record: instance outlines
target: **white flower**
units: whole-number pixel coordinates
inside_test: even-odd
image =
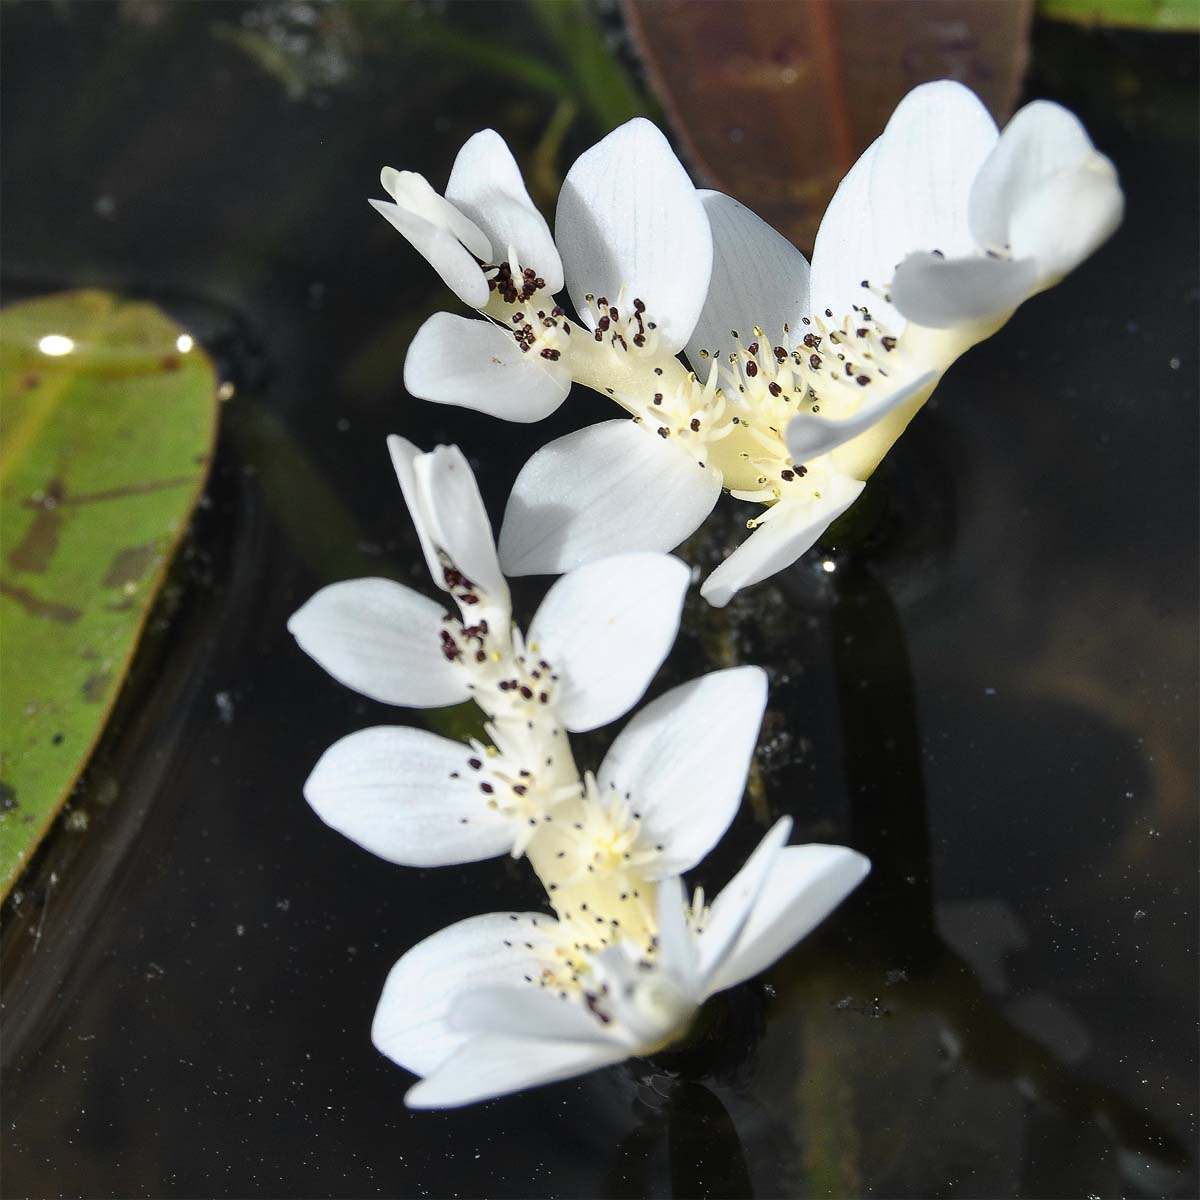
[[[690,573],[678,559],[640,552],[601,560],[564,576],[551,587],[524,637],[512,624],[508,587],[499,568],[487,516],[470,468],[456,447],[440,447],[425,455],[401,438],[391,438],[390,450],[432,577],[456,599],[461,617],[451,619],[436,602],[388,579],[351,580],[321,589],[288,623],[300,646],[345,685],[386,703],[430,707],[474,699],[486,716],[491,745],[457,743],[420,729],[383,727],[359,731],[335,743],[319,761],[306,786],[306,797],[323,819],[375,853],[410,866],[467,861],[504,852],[522,853],[550,812],[582,792],[565,733],[595,728],[621,716],[637,701],[673,643]]]
[[[597,889],[629,895],[628,921],[638,920],[640,884],[691,868],[717,842],[737,811],[765,702],[765,677],[758,667],[739,667],[713,673],[676,688],[638,712],[614,742],[596,777],[578,774],[563,728],[557,721],[494,718],[486,727],[491,744],[457,742],[418,728],[383,726],[360,730],[338,741],[321,757],[305,785],[305,797],[325,822],[374,854],[404,866],[432,866],[469,862],[506,853],[527,855],[558,909],[565,912],[598,896]]]
[[[771,830],[727,887],[706,907],[700,891],[688,906],[680,879],[672,877],[657,885],[652,922],[628,931],[604,914],[596,921],[527,913],[496,913],[464,920],[427,938],[404,955],[390,973],[373,1023],[372,1040],[385,1055],[424,1078],[409,1091],[405,1102],[417,1108],[453,1107],[560,1080],[632,1057],[655,1053],[685,1034],[705,999],[764,970],[816,926],[866,875],[869,862],[848,848],[822,845],[785,846],[792,822],[785,817]]]
[[[905,320],[936,329],[981,324],[966,344],[992,329],[1026,298],[1058,281],[1103,243],[1121,223],[1123,198],[1112,163],[1096,151],[1077,117],[1057,104],[1038,100],[1018,111],[1001,134],[981,102],[964,86],[944,81],[919,86],[901,102],[880,138],[864,153],[839,188],[816,239],[812,275],[813,308],[842,314],[864,304],[897,333],[904,332]],[[863,279],[891,285],[885,298],[860,286]]]
[[[487,129],[468,139],[458,154],[444,196],[438,195],[422,175],[385,166],[381,173],[381,184],[394,202],[369,201],[430,263],[462,301],[477,308],[484,308],[500,262],[507,262],[521,275],[521,267],[535,263],[551,293],[562,288],[562,266],[546,223],[529,198],[517,166],[501,136]]]
[[[551,297],[563,288],[563,266],[548,226],[528,196],[517,165],[501,136],[487,129],[467,140],[456,158],[443,200],[420,175],[385,168],[380,181],[398,203],[371,202],[426,258],[463,302],[481,310],[490,307],[512,313],[529,301],[544,311],[554,307]],[[507,328],[442,313],[428,320],[416,337],[419,350],[405,362],[405,386],[415,396],[526,422],[544,419],[560,405],[570,389],[571,374],[558,360],[555,325],[543,330],[532,311],[530,329],[539,324],[538,336],[515,338],[512,330],[522,334],[526,321]]]
[[[727,459],[721,464],[736,496],[777,503],[755,522],[757,531],[708,578],[701,592],[715,605],[794,561],[856,497],[866,479],[933,390],[943,371],[965,350],[997,329],[1023,300],[1061,278],[1108,237],[1120,221],[1124,201],[1111,163],[1096,152],[1078,120],[1059,105],[1038,101],[1019,111],[1001,135],[981,102],[965,86],[945,81],[918,86],[901,102],[882,135],[861,157],[836,192],[817,234],[806,308],[812,313],[795,325],[795,306],[778,302],[786,281],[799,277],[799,254],[779,274],[779,236],[729,197],[705,194],[719,261],[691,353],[705,335],[723,352],[720,330],[744,325],[752,313],[769,329],[801,329],[802,362],[786,358],[777,371],[769,356],[737,347],[743,395],[770,411],[780,408],[762,393],[773,382],[798,399],[805,389],[820,400],[785,419],[785,454],[769,444],[738,464]],[[801,463],[826,470],[819,503],[777,485]],[[766,306],[747,296],[747,262],[765,283]],[[748,363],[756,366],[756,379],[745,378]]]
[[[491,324],[438,314],[425,323],[410,348],[404,379],[412,394],[517,420],[536,420],[561,402],[572,379],[609,395],[636,419],[603,423],[559,439],[535,454],[517,480],[501,532],[500,558],[509,574],[557,572],[623,548],[670,550],[699,526],[721,487],[768,510],[747,524],[756,531],[708,580],[701,591],[715,605],[796,560],[857,497],[866,479],[958,354],[999,327],[1021,300],[1059,279],[1104,240],[1119,223],[1123,201],[1111,163],[1096,152],[1076,119],[1056,105],[1038,101],[1019,112],[1001,136],[979,100],[960,85],[944,81],[915,88],[839,187],[819,230],[811,275],[803,255],[741,205],[717,193],[695,191],[659,133],[640,119],[621,127],[583,155],[569,171],[559,203],[555,230],[566,284],[585,328],[572,324],[555,301],[553,284],[514,291],[512,267],[502,267],[484,311]],[[695,374],[674,356],[683,349]]]
[[[608,422],[562,439],[533,463],[510,500],[501,537],[501,557],[509,574],[554,573],[624,550],[670,550],[693,532],[710,512],[720,493],[721,475],[709,465],[710,448],[732,430],[723,400],[688,373],[676,356],[686,346],[705,300],[712,260],[712,241],[702,201],[658,128],[640,117],[623,125],[579,158],[568,173],[558,203],[555,234],[565,282],[580,320],[572,323],[556,300],[554,282],[535,261],[536,277],[502,263],[481,321],[437,313],[420,328],[405,359],[405,387],[414,395],[519,421],[539,420],[563,402],[573,378],[610,396],[642,423]],[[631,519],[627,484],[642,479],[654,502]]]

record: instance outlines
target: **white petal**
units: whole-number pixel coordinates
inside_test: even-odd
[[[868,873],[871,865],[864,856],[846,847],[811,844],[784,848],[777,854],[736,943],[707,984],[709,994],[729,988],[768,967],[818,925]]]
[[[519,986],[542,969],[538,951],[552,957],[555,920],[540,913],[498,913],[473,916],[436,932],[408,950],[393,967],[387,979],[374,1018],[371,1035],[376,1048],[399,1065],[418,1074],[429,1074],[470,1038],[449,1026],[449,1010],[458,997],[472,988],[493,985]]]
[[[976,247],[968,222],[968,202],[976,174],[998,140],[996,125],[983,104],[969,89],[950,81],[938,81],[917,87],[901,101],[880,139],[872,166],[870,195],[876,244],[881,266],[893,267],[912,251],[940,249],[947,257],[967,253]]]
[[[813,258],[813,300],[818,312],[828,305],[839,320],[856,304],[866,306],[881,320],[904,327],[893,308],[858,286],[863,279],[879,287],[890,283],[896,265],[916,250],[940,250],[949,257],[968,253],[975,247],[967,219],[968,199],[975,176],[997,139],[996,125],[974,93],[959,84],[944,80],[918,86],[901,101],[880,138],[868,151],[870,163],[866,179],[859,175],[844,197],[839,188],[819,230]],[[856,230],[847,226],[856,220],[865,223]]]
[[[640,710],[615,739],[596,777],[602,796],[612,793],[623,799],[627,794],[642,823],[641,842],[665,848],[647,873],[650,878],[662,878],[689,870],[712,848],[735,816],[741,800],[766,701],[766,675],[760,668],[747,666],[714,672],[675,688]]]
[[[687,897],[682,878],[664,878],[658,888],[656,911],[658,931],[658,964],[661,969],[671,974],[689,996],[694,998],[698,1005],[702,1000],[698,943],[687,922]]]
[[[500,135],[489,128],[476,134],[464,144],[456,158],[446,190],[446,197],[479,226],[491,241],[494,253],[503,258],[510,246],[517,248],[520,268],[531,267],[544,279],[548,291],[553,294],[563,288],[563,268],[547,223],[530,198],[513,155]]]
[[[587,313],[586,293],[615,302],[625,286],[627,304],[641,298],[665,348],[674,354],[687,343],[704,302],[712,264],[712,244],[708,221],[698,194],[660,131],[649,121],[637,117],[612,132],[575,162],[566,176],[558,201],[554,235],[563,259],[568,289],[579,314]]]
[[[790,833],[792,826],[791,818],[786,816],[779,819],[763,838],[740,869],[713,901],[704,928],[698,938],[700,975],[705,984],[704,995],[711,995],[716,989],[712,984],[745,928],[755,904],[775,862]]]
[[[1010,313],[1036,289],[1038,270],[1033,258],[1012,259],[994,258],[978,255],[946,259],[925,251],[908,256],[896,269],[891,289],[892,303],[909,320],[919,325],[935,328],[956,328],[984,322],[992,322]]]
[[[809,264],[802,254],[785,238],[745,206],[722,193],[701,190],[700,195],[711,226],[713,246],[713,267],[705,304],[685,350],[689,361],[700,377],[706,377],[712,360],[700,357],[700,348],[723,358],[736,346],[729,334],[735,329],[742,337],[743,344],[753,340],[753,327],[761,327],[773,345],[781,340],[785,323],[798,330],[801,318],[809,312]]]
[[[594,729],[620,717],[636,703],[669,651],[677,632],[683,600],[690,581],[690,569],[678,559],[653,552],[614,556],[577,568],[558,580],[548,592],[529,627],[527,642],[536,657],[548,660],[559,677],[555,708],[565,727],[572,732]]]
[[[359,845],[386,860],[405,866],[428,867],[477,861],[508,852],[514,843],[511,822],[487,807],[486,799],[468,763],[469,748],[421,729],[385,726],[362,729],[335,742],[322,756],[305,784],[304,796],[321,819]]]
[[[1034,101],[1017,112],[1002,132],[996,145],[981,167],[972,188],[969,201],[970,228],[979,246],[999,252],[1007,252],[1010,246],[1012,217],[1021,204],[1033,196],[1052,176],[1080,165],[1093,153],[1093,145],[1080,121],[1062,106],[1049,101]]]
[[[470,1040],[433,1074],[413,1087],[406,1095],[405,1104],[412,1108],[450,1108],[505,1095],[524,1089],[569,1078],[622,1060],[628,1056],[624,1048],[615,1043],[556,1041],[482,1034]]]
[[[444,227],[436,225],[398,205],[370,199],[370,204],[403,235],[430,264],[446,284],[463,302],[475,308],[482,308],[487,304],[489,292],[487,281],[478,262],[453,234]]]
[[[785,430],[788,450],[794,462],[801,463],[829,452],[860,434],[922,390],[931,389],[937,378],[937,373],[931,371],[894,389],[872,397],[854,416],[843,420],[833,420],[810,413],[799,413],[791,419]],[[883,381],[878,379],[872,393],[882,389]]]
[[[465,318],[447,313],[435,313],[421,326],[409,347],[404,364],[404,386],[410,394],[424,400],[463,407],[519,423],[543,420],[557,409],[570,391],[571,377],[569,366],[524,353],[510,333],[486,320]]]
[[[526,984],[522,987],[498,985],[473,988],[458,995],[451,1005],[448,1020],[452,1029],[468,1035],[497,1034],[506,1036],[563,1040],[609,1042],[613,1040],[600,1020],[585,1009],[578,994],[564,998],[561,993]]]
[[[642,550],[669,551],[695,531],[710,512],[721,490],[719,473],[700,466],[682,451],[629,420],[619,419],[592,426],[552,441],[534,454],[520,472],[509,500],[500,536],[501,560],[508,575],[562,573],[579,565],[613,554]]]
[[[451,201],[437,193],[423,176],[417,173],[386,167],[381,171],[381,184],[400,207],[436,226],[446,228],[475,258],[487,263],[492,262],[494,250],[483,231]]]
[[[821,314],[827,310],[840,316],[851,312],[853,305],[865,305],[895,333],[903,332],[904,319],[876,296],[861,290],[860,283],[864,278],[876,285],[890,278],[890,266],[881,273],[874,249],[873,215],[870,198],[870,184],[875,155],[879,144],[878,138],[860,157],[838,186],[823,217],[815,240],[810,273],[810,303],[814,313]]]
[[[1116,230],[1124,214],[1124,199],[1113,164],[1101,154],[1093,153],[1078,167],[1054,175],[1019,205],[1012,218],[1011,235],[1014,254],[1033,256],[1037,261],[1040,289],[1050,286],[1086,258]]]
[[[431,541],[443,550],[453,564],[491,601],[507,608],[509,599],[507,583],[500,569],[489,519],[472,470],[458,446],[438,446],[432,451],[417,458],[413,466]]]
[[[383,703],[420,707],[436,707],[463,702],[469,697],[464,674],[444,658],[438,642],[446,614],[440,604],[394,581],[376,577],[336,583],[320,590],[288,620],[288,628],[303,649],[342,684]]]
[[[770,516],[704,581],[700,594],[715,607],[724,607],[737,591],[768,578],[790,565],[810,549],[834,520],[849,508],[865,486],[864,482],[835,471],[830,474],[819,502],[782,500],[770,512]]]
[[[431,539],[420,491],[416,481],[415,463],[423,454],[419,447],[397,435],[389,435],[387,439],[388,451],[407,507],[423,551],[431,578],[437,586],[444,587],[443,574],[436,547]]]

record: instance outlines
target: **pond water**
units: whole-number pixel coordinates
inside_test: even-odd
[[[365,205],[384,161],[443,180],[460,142],[489,123],[527,150],[542,136],[550,107],[541,93],[431,39],[416,5],[349,5],[311,31],[288,5],[122,3],[5,5],[5,299],[88,284],[155,299],[194,331],[232,383],[210,485],[107,734],[70,808],[88,818],[58,827],[4,909],[3,1088],[4,1195],[459,1196],[604,1195],[1193,1196],[1196,1188],[1196,754],[1197,140],[1195,39],[1036,27],[1028,94],[1066,102],[1117,164],[1129,199],[1125,226],[1095,258],[959,363],[873,483],[857,527],[824,548],[832,573],[809,561],[717,613],[694,601],[655,692],[731,660],[767,665],[773,687],[755,787],[728,839],[695,878],[719,887],[775,814],[793,814],[797,839],[848,842],[872,855],[874,874],[822,930],[764,976],[717,1001],[704,1037],[687,1051],[453,1113],[408,1113],[401,1102],[411,1078],[372,1049],[369,1025],[386,970],[417,939],[464,915],[539,904],[532,878],[502,861],[424,873],[388,866],[324,827],[301,799],[302,782],[327,744],[359,726],[408,719],[338,687],[297,650],[285,619],[322,583],[384,573],[424,586],[424,569],[383,448],[386,433],[464,447],[496,518],[519,465],[549,438],[608,414],[600,400],[580,394],[542,426],[511,426],[406,398],[400,380],[405,346],[421,318],[450,302],[428,270]],[[503,51],[524,39],[531,62],[551,61],[523,7],[450,5],[450,27]],[[733,510],[685,554],[702,561],[736,533]],[[602,132],[582,116],[567,135],[566,160]],[[612,731],[580,740],[580,764],[595,766]],[[526,616],[540,597],[536,580],[515,593]]]

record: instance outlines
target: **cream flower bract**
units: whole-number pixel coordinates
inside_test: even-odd
[[[977,97],[959,84],[943,81],[916,87],[842,182],[820,226],[811,271],[801,253],[729,196],[694,189],[660,133],[642,118],[626,123],[580,157],[568,173],[559,199],[554,242],[526,237],[503,262],[485,213],[528,200],[508,153],[490,132],[487,154],[467,143],[448,189],[481,197],[458,211],[489,233],[488,294],[471,290],[485,321],[437,314],[422,327],[408,351],[404,381],[414,395],[520,421],[538,420],[561,404],[573,380],[609,396],[635,419],[632,426],[609,422],[562,437],[535,454],[518,478],[500,536],[501,560],[509,574],[556,573],[625,548],[670,551],[701,524],[722,488],[766,510],[747,523],[753,534],[707,581],[701,592],[716,605],[803,555],[846,507],[956,357],[998,328],[1024,299],[1058,280],[1103,242],[1119,222],[1123,203],[1115,172],[1070,112],[1038,101],[1019,111],[1001,135]],[[488,188],[483,171],[503,159],[503,188]],[[579,319],[574,322],[554,297],[564,281]]]

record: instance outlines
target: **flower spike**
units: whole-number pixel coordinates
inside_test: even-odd
[[[352,734],[331,746],[306,782],[305,795],[320,818],[375,854],[404,865],[429,866],[534,851],[563,805],[582,796],[585,785],[573,763],[566,733],[592,729],[621,717],[636,703],[669,650],[678,627],[689,571],[677,558],[637,552],[599,560],[561,578],[545,597],[525,637],[513,624],[508,584],[499,568],[491,527],[472,470],[457,447],[438,447],[426,454],[402,438],[391,437],[388,448],[433,580],[454,598],[460,616],[451,617],[435,602],[395,582],[378,579],[346,581],[323,589],[294,615],[288,626],[306,651],[342,682],[384,703],[433,707],[473,699],[486,716],[489,742],[464,744],[408,727],[377,727]]]
[[[489,278],[488,323],[435,314],[409,347],[404,377],[411,394],[517,421],[536,421],[559,407],[574,381],[608,396],[633,419],[620,433],[611,422],[561,437],[536,453],[519,476],[501,536],[501,558],[510,574],[559,572],[628,547],[670,551],[702,524],[721,489],[765,509],[747,523],[753,534],[701,589],[713,605],[784,568],[810,548],[854,496],[957,357],[999,328],[1024,300],[1057,281],[1098,247],[1119,224],[1124,204],[1115,171],[1070,112],[1039,101],[1019,111],[1002,133],[973,92],[951,81],[915,87],[838,187],[818,231],[812,265],[782,237],[730,196],[694,189],[660,133],[641,117],[623,125],[581,156],[568,173],[558,203],[553,254],[538,226],[527,251],[508,230],[535,224],[519,200],[522,221],[488,223],[487,212],[505,208],[498,195],[527,197],[509,155],[490,184],[484,166],[500,153],[494,133],[464,147],[447,193],[495,242],[515,238]],[[577,318],[555,296],[563,279]]]
[[[680,876],[701,861],[730,825],[741,801],[766,702],[766,672],[750,665],[721,670],[669,690],[633,716],[612,742],[595,776],[575,765],[567,731],[591,730],[623,715],[645,690],[673,641],[691,572],[669,555],[637,552],[594,561],[563,576],[549,590],[525,634],[513,624],[509,593],[474,475],[456,446],[426,452],[392,437],[389,451],[434,583],[454,598],[459,617],[399,584],[376,578],[325,587],[289,623],[301,646],[345,683],[385,702],[437,704],[472,698],[485,717],[484,738],[460,742],[414,727],[375,726],[343,737],[323,754],[305,785],[305,797],[318,817],[370,852],[402,866],[433,867],[508,855],[526,858],[543,884],[554,915],[503,913],[462,920],[407,951],[388,977],[371,1036],[382,1052],[422,1077],[406,1096],[412,1107],[452,1107],[659,1051],[684,1036],[707,998],[775,960],[829,911],[866,874],[866,859],[843,847],[784,848],[792,823],[781,820],[710,907],[699,890],[689,904]]]

